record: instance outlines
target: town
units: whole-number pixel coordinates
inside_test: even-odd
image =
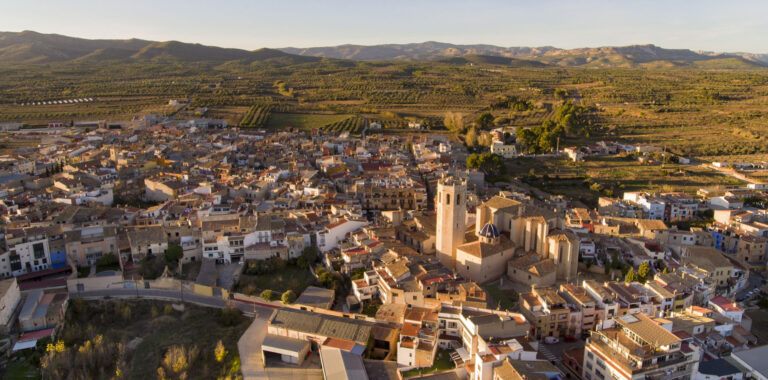
[[[765,186],[756,181],[740,187],[704,186],[695,194],[680,192],[626,191],[592,205],[547,192],[516,179],[493,182],[491,172],[517,159],[522,150],[512,127],[493,130],[485,153],[448,134],[388,134],[376,123],[367,124],[360,135],[328,133],[319,128],[271,130],[228,126],[226,120],[173,118],[147,114],[128,121],[52,122],[45,129],[6,124],[2,128],[18,146],[0,160],[0,213],[3,225],[0,258],[0,346],[8,358],[45,347],[46,363],[57,363],[56,354],[68,333],[69,314],[82,312],[84,302],[167,302],[166,316],[199,306],[246,317],[247,329],[234,339],[218,338],[217,354],[236,349],[243,378],[450,379],[735,379],[768,377],[768,369],[759,358],[768,354],[768,329],[751,312],[767,307],[768,219]],[[584,147],[567,147],[553,153],[577,162],[589,155],[633,154],[638,165],[673,159],[686,165],[690,160],[666,153],[662,147],[604,141]],[[48,367],[55,378],[75,373]],[[125,321],[139,317],[122,307]]]

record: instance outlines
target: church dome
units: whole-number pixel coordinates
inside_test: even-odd
[[[489,239],[495,239],[499,237],[500,235],[498,228],[493,224],[491,223],[486,223],[482,228],[480,232],[480,237],[483,237]]]

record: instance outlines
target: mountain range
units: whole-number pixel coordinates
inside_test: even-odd
[[[254,62],[272,62],[278,64],[292,64],[318,61],[323,58],[355,60],[434,61],[451,64],[482,64],[515,67],[538,67],[551,66],[574,67],[632,67],[667,68],[678,67],[721,68],[755,68],[768,67],[768,54],[699,52],[686,49],[666,49],[653,45],[567,49],[551,47],[503,47],[491,45],[458,45],[431,41],[422,43],[373,45],[344,45],[325,47],[246,50],[216,47],[174,41],[160,42],[136,39],[120,40],[94,40],[28,31],[18,32],[0,32],[0,64],[40,64],[60,62],[95,63],[110,61],[134,62],[149,61],[202,62],[226,62],[231,61]]]
[[[0,32],[0,63],[25,64],[63,62],[79,62],[84,63],[110,61],[132,61],[169,60],[187,62],[209,61],[213,62],[242,61],[250,62],[259,61],[274,61],[287,64],[317,61],[321,58],[300,56],[273,49],[266,48],[253,51],[238,49],[224,48],[179,42],[175,41],[159,42],[136,39],[122,40],[92,40],[53,34],[43,34],[31,31],[21,32]]]
[[[389,44],[369,46],[361,45],[344,45],[325,47],[299,48],[282,48],[281,51],[297,55],[357,60],[410,60],[415,61],[436,60],[468,56],[492,56],[539,62],[550,65],[563,66],[630,67],[636,66],[659,67],[670,67],[688,65],[715,68],[719,66],[748,67],[768,66],[768,54],[698,52],[686,49],[666,49],[653,45],[633,45],[629,46],[568,49],[562,49],[549,46],[539,47],[503,47],[491,45],[459,45],[430,41],[431,42],[404,44]]]

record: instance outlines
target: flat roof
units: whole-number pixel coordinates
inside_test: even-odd
[[[310,344],[309,341],[270,334],[267,334],[262,343],[262,350],[284,354],[288,354],[292,353],[299,354]]]
[[[747,350],[732,353],[731,356],[744,365],[748,366],[750,370],[760,373],[764,377],[768,377],[768,361],[764,360],[767,355],[768,357],[768,345],[764,345]]]
[[[368,378],[363,361],[360,355],[341,350],[341,349],[323,346],[320,350],[320,357],[325,379],[344,380],[368,380]]]
[[[329,309],[334,299],[334,291],[330,289],[321,288],[313,286],[308,286],[301,294],[294,303],[318,308]]]
[[[290,308],[281,308],[274,311],[269,321],[269,324],[276,327],[345,340],[349,340],[361,344],[366,345],[372,329],[372,323],[349,318],[339,317]]]

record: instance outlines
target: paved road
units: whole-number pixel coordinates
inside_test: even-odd
[[[713,166],[706,162],[701,162],[700,166],[714,171],[723,175],[731,177],[743,182],[752,183],[758,183],[757,181],[747,176],[740,173],[736,172],[729,168],[720,168]]]
[[[762,283],[764,278],[760,275],[754,272],[750,272],[749,275],[746,286],[741,290],[736,293],[735,298],[737,300],[741,299],[747,293],[753,289],[762,287],[763,283]]]
[[[69,297],[94,298],[114,297],[125,298],[144,298],[174,300],[182,301],[210,307],[221,308],[232,306],[236,307],[245,314],[252,317],[256,315],[270,315],[274,309],[266,306],[250,304],[245,302],[229,300],[225,300],[219,297],[206,296],[185,291],[161,289],[112,288],[112,289],[71,293]]]
[[[269,315],[263,318],[256,317],[251,325],[242,336],[238,342],[238,348],[241,360],[241,369],[244,380],[253,379],[262,379],[267,377],[262,358],[261,345],[266,335],[267,330],[266,325],[267,319]]]

